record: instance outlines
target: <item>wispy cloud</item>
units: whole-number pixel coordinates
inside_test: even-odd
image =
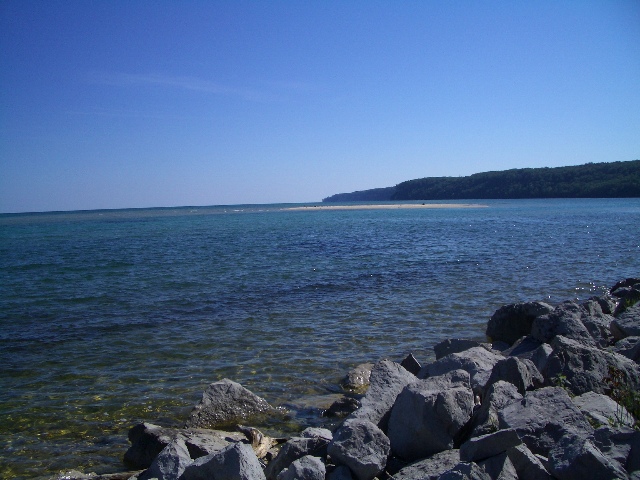
[[[234,87],[225,85],[201,78],[186,76],[175,76],[162,74],[144,73],[125,73],[115,72],[99,73],[95,72],[89,75],[89,80],[93,83],[122,87],[163,87],[184,90],[201,92],[216,95],[221,95],[238,97],[245,100],[258,101],[264,101],[273,100],[274,96],[270,93],[242,87]]]

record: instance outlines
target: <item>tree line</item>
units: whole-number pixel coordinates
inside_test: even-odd
[[[406,181],[395,186],[334,195],[323,199],[323,202],[422,200],[493,199],[556,198],[611,198],[640,197],[640,160],[605,163],[590,163],[578,166],[514,169],[503,171],[484,172],[462,177],[430,177]]]

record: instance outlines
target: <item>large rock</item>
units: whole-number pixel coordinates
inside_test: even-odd
[[[498,361],[504,359],[503,355],[491,352],[482,347],[474,347],[462,352],[450,354],[428,365],[422,369],[418,375],[418,378],[436,377],[453,371],[462,369],[468,372],[470,376],[470,380],[474,391],[482,392],[491,374],[492,369]]]
[[[552,478],[546,468],[538,457],[529,450],[529,448],[524,444],[509,448],[506,452],[516,471],[519,480],[551,480]]]
[[[517,390],[516,386],[510,383],[503,381],[498,381],[490,386],[480,407],[473,414],[471,438],[495,432],[499,429],[499,423],[498,412],[504,407],[509,404],[522,399],[523,397]]]
[[[618,340],[631,336],[640,336],[640,303],[636,303],[635,305],[625,310],[625,311],[612,321],[611,328],[614,337]]]
[[[334,462],[347,466],[358,480],[371,480],[384,470],[390,451],[389,439],[374,423],[361,419],[347,419],[335,433],[333,439],[328,447],[328,454]]]
[[[178,439],[165,447],[153,461],[148,469],[137,477],[140,480],[147,480],[151,479],[164,480],[177,480],[183,473],[185,469],[192,461],[186,446],[183,440]]]
[[[421,369],[421,365],[411,352],[403,360],[403,361],[399,364],[412,374],[417,375]]]
[[[480,468],[493,480],[519,480],[517,472],[513,464],[506,453],[501,453],[501,454],[491,457],[479,463]]]
[[[184,472],[179,480],[265,480],[265,476],[261,466],[253,450],[249,445],[242,443],[234,443],[217,452],[198,459],[185,468]]]
[[[407,386],[398,397],[393,407],[389,423],[388,434],[394,454],[406,460],[416,460],[452,448],[457,435],[469,420],[474,406],[474,397],[470,384],[469,374],[463,370],[455,370],[444,375],[423,380]]]
[[[251,392],[237,383],[228,379],[223,379],[208,386],[204,392],[201,400],[194,408],[185,424],[186,428],[198,427],[203,428],[237,423],[240,419],[246,419],[255,415],[275,410],[267,401]]]
[[[281,472],[278,476],[278,480],[325,480],[326,470],[325,464],[318,458],[313,456],[306,456],[294,461],[289,467]]]
[[[367,420],[375,424],[386,432],[389,417],[391,409],[399,393],[403,390],[405,386],[418,381],[415,375],[409,372],[399,364],[388,360],[382,360],[375,364],[371,372],[369,389],[365,395],[361,400],[361,408],[352,413],[349,418],[354,418]]]
[[[460,450],[460,457],[461,461],[472,462],[472,461],[477,463],[505,452],[510,448],[522,444],[522,441],[515,430],[511,429],[498,430],[499,431],[478,437],[472,438],[461,445]]]
[[[533,320],[537,317],[551,312],[554,307],[542,302],[529,302],[506,305],[497,310],[488,322],[486,330],[486,334],[492,341],[503,341],[511,345],[523,336],[528,335],[531,331]]]
[[[459,449],[451,449],[432,455],[427,458],[413,463],[403,468],[391,478],[395,480],[436,480],[444,473],[455,467],[460,461]]]
[[[613,459],[604,455],[595,445],[591,436],[586,437],[578,435],[565,435],[549,453],[549,467],[553,475],[560,480],[590,480],[623,479],[628,478],[627,472],[621,464]]]
[[[592,433],[593,429],[579,409],[572,402],[566,391],[558,387],[547,387],[537,390],[527,392],[523,399],[510,404],[502,408],[498,414],[500,428],[510,428],[515,429],[519,436],[532,452],[547,456],[551,448],[564,436],[568,434],[574,434],[586,437]]]
[[[594,433],[593,438],[593,442],[605,456],[625,467],[626,471],[630,474],[635,473],[640,476],[640,431],[625,427],[616,427],[606,426],[597,429]]]
[[[541,387],[545,380],[531,360],[522,360],[516,357],[509,357],[497,362],[493,368],[485,389],[497,382],[501,380],[514,384],[521,395],[525,395],[525,391]]]
[[[578,396],[572,398],[573,403],[577,406],[594,427],[613,425],[624,425],[629,427],[633,427],[635,420],[627,410],[612,399],[605,395],[590,391]]]
[[[609,350],[613,352],[624,356],[636,362],[636,363],[640,363],[640,336],[634,336],[630,337],[627,337],[615,343]]]
[[[440,476],[438,480],[492,480],[489,474],[484,471],[480,466],[472,462],[462,462]]]
[[[617,372],[623,385],[632,390],[640,390],[640,368],[638,364],[623,356],[593,347],[586,346],[578,342],[558,335],[552,342],[553,353],[549,358],[542,373],[548,383],[557,384],[560,378],[562,385],[575,395],[580,395],[589,391],[593,391],[597,393],[607,393],[609,386],[607,379],[611,377],[612,371]]]
[[[437,360],[453,353],[459,353],[471,348],[483,346],[482,343],[477,341],[464,339],[445,339],[434,346],[433,349]]]
[[[324,435],[304,437],[293,437],[286,442],[282,447],[275,458],[266,466],[265,473],[267,479],[272,480],[276,479],[279,473],[286,468],[288,468],[292,462],[305,456],[310,455],[318,457],[322,457],[326,456],[328,444],[330,440]]]
[[[542,343],[549,343],[558,335],[578,341],[586,345],[595,346],[596,342],[582,321],[584,311],[578,304],[571,302],[566,302],[556,307],[552,312],[536,318],[532,323],[531,336]]]
[[[219,450],[232,443],[244,440],[245,436],[241,433],[202,429],[183,429],[165,428],[149,423],[140,423],[129,430],[128,436],[131,446],[124,455],[124,464],[133,469],[145,469],[149,467],[157,455],[169,444],[179,439],[184,442],[192,459],[201,457]]]

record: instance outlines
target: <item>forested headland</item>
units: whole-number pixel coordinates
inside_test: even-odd
[[[392,187],[380,188],[333,195],[324,199],[323,202],[424,200],[493,199],[558,198],[611,198],[640,197],[640,160],[605,163],[590,163],[578,166],[514,169],[503,171],[484,172],[462,177],[429,177],[406,181]]]

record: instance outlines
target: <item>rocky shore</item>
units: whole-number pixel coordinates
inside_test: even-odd
[[[581,303],[567,302],[554,306],[539,302],[505,305],[496,311],[486,326],[487,343],[452,338],[434,346],[435,361],[422,366],[412,354],[399,363],[389,360],[358,366],[345,379],[346,396],[332,405],[328,413],[344,417],[335,430],[308,428],[292,438],[272,438],[249,426],[257,416],[277,415],[276,407],[229,379],[210,384],[182,429],[170,429],[143,422],[129,430],[130,447],[123,458],[131,472],[104,476],[69,472],[57,478],[75,479],[192,480],[370,480],[477,479],[481,480],[590,479],[640,479],[640,278],[619,281],[607,294]]]

